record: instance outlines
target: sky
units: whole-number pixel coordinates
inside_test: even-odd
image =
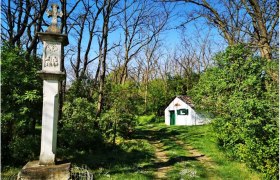
[[[187,41],[195,46],[199,41],[204,39],[210,33],[211,42],[213,42],[213,51],[219,51],[224,48],[225,44],[223,38],[220,36],[218,31],[214,28],[209,29],[209,26],[207,26],[205,20],[202,18],[184,25],[184,29],[179,25],[184,23],[186,19],[191,13],[198,8],[194,5],[188,4],[184,2],[180,2],[178,3],[166,3],[167,7],[169,4],[172,8],[171,18],[169,20],[166,27],[167,29],[160,36],[161,41],[163,45],[162,51],[167,54],[171,53],[177,49],[180,48],[182,39],[183,38],[187,39]],[[109,36],[109,46],[115,42],[117,42],[123,32],[117,30],[110,33]],[[75,51],[75,46],[77,45],[76,36],[69,32],[68,36],[69,40],[69,45],[65,48]],[[91,58],[96,57],[96,52],[98,51],[97,46],[98,48],[97,42],[95,37],[92,47]],[[84,40],[83,44],[86,44],[88,38],[88,34],[86,32],[84,35]],[[58,3],[58,0],[50,0],[48,9],[51,9],[50,5],[53,3]],[[70,69],[70,63],[69,59],[65,61],[65,66]],[[48,23],[52,22],[50,17],[49,19],[45,13],[44,18]],[[38,51],[39,54],[42,54],[42,43],[40,43],[40,47]],[[80,7],[78,7],[78,13],[83,12],[83,9]],[[96,63],[93,63],[92,68],[94,72],[94,66],[96,66]],[[67,1],[71,3],[74,3],[74,1]],[[184,30],[184,33],[182,36],[182,30]],[[45,30],[48,27],[44,27]]]
[[[197,8],[196,6],[184,3],[183,1],[179,3],[169,3],[168,5],[174,6],[172,10],[171,17],[168,22],[166,28],[168,29],[161,33],[160,38],[162,42],[163,46],[162,50],[165,54],[169,54],[176,50],[176,49],[180,48],[182,37],[182,27],[180,24],[184,23],[187,17],[189,12],[195,11]],[[225,48],[225,44],[223,38],[220,36],[218,31],[214,28],[209,29],[209,26],[207,26],[205,20],[202,18],[184,25],[184,36],[189,42],[195,46],[198,42],[202,40],[210,33],[211,42],[213,42],[213,51],[219,51]],[[114,42],[118,42],[123,33],[119,30],[110,33],[108,41],[109,41],[109,46],[113,44]],[[94,39],[95,43],[92,45],[91,58],[95,57],[98,51],[96,42],[96,38]],[[75,47],[75,37],[69,34],[69,43],[70,41],[69,47]],[[91,67],[91,71],[94,72],[97,65],[97,63],[92,63]],[[86,44],[88,38],[86,33],[83,39],[85,39],[84,44]],[[70,69],[70,65],[69,61],[65,61],[67,67]]]

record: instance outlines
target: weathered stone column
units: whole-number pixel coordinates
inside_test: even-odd
[[[59,29],[57,25],[57,16],[62,16],[62,14],[57,11],[58,6],[54,3],[52,6],[52,11],[47,11],[49,16],[53,16],[52,23],[48,28],[47,32],[43,33],[38,33],[39,38],[43,43],[43,55],[42,70],[38,72],[43,80],[43,102],[42,123],[41,148],[39,162],[40,165],[50,165],[55,164],[55,159],[57,140],[57,124],[59,112],[59,101],[60,83],[65,77],[65,72],[62,71],[62,62],[63,54],[62,54],[64,46],[68,45],[68,39],[67,35],[61,34],[59,33]]]
[[[57,125],[59,109],[59,103],[60,81],[65,78],[65,72],[62,72],[61,67],[61,61],[63,57],[62,50],[63,47],[68,44],[68,40],[66,35],[51,33],[47,32],[45,33],[38,33],[40,38],[43,42],[43,54],[42,71],[38,72],[43,80],[43,101],[42,124],[41,147],[40,157],[39,161],[41,165],[49,165],[55,163],[55,158],[57,139]]]
[[[24,180],[34,180],[32,179],[51,180],[57,179],[62,180],[66,180],[70,179],[70,174],[71,164],[69,163],[56,162],[57,129],[57,124],[59,112],[59,101],[60,83],[65,77],[65,73],[62,69],[63,57],[63,49],[68,43],[68,36],[60,33],[57,23],[57,17],[62,15],[62,13],[57,11],[58,5],[52,3],[52,10],[47,10],[48,15],[53,17],[51,25],[48,27],[47,31],[42,33],[38,33],[39,38],[43,43],[43,47],[42,70],[38,72],[43,80],[43,101],[42,124],[41,145],[41,149],[39,161],[38,160],[29,162],[25,165],[19,173],[17,179]]]

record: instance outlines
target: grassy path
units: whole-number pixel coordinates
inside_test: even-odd
[[[214,166],[210,158],[201,153],[189,145],[187,145],[182,141],[177,139],[175,136],[179,134],[175,131],[169,131],[164,127],[159,127],[155,126],[150,128],[144,128],[142,127],[138,134],[142,134],[141,139],[148,139],[148,142],[153,146],[155,150],[155,154],[157,161],[157,168],[154,174],[155,179],[186,179],[199,177],[196,169],[190,166],[196,166],[196,168],[203,168],[202,175],[208,179],[221,179],[217,176],[211,177],[215,174],[214,170]],[[188,165],[191,168],[187,168]]]
[[[214,137],[211,133],[210,126],[168,126],[156,124],[150,125],[138,126],[135,131],[131,139],[127,139],[117,138],[117,146],[111,147],[106,145],[101,147],[95,147],[90,151],[72,150],[68,151],[64,149],[59,150],[58,156],[71,162],[73,166],[84,167],[94,176],[94,179],[103,180],[135,180],[166,179],[170,180],[205,179],[210,179],[217,180],[222,179],[239,180],[243,179],[250,180],[256,180],[261,179],[260,175],[249,170],[244,164],[230,160],[226,155],[217,148]],[[21,167],[16,167],[5,172],[1,175],[10,176],[7,174],[16,174]]]
[[[176,140],[176,143],[180,145],[181,147],[185,149],[188,154],[190,154],[190,157],[193,157],[197,159],[201,165],[207,168],[207,173],[209,174],[209,178],[207,179],[221,179],[220,177],[216,177],[215,175],[216,171],[215,173],[216,164],[214,164],[213,160],[209,157],[203,154],[196,149],[189,145],[186,145],[183,141],[179,140]]]
[[[203,169],[200,174],[205,177],[209,177],[211,179],[215,172],[213,172],[213,165],[210,158],[204,155],[197,150],[186,144],[182,141],[177,139],[175,135],[180,135],[175,131],[169,131],[168,127],[156,126],[152,126],[148,127],[143,127],[139,128],[137,134],[142,139],[146,139],[152,145],[155,150],[156,164],[156,169],[154,173],[154,179],[177,179],[192,178],[199,177],[196,169],[191,167],[191,166],[195,166],[199,169]],[[212,179],[221,179],[216,176]],[[190,166],[190,168],[186,167]]]
[[[171,127],[163,125],[152,125],[148,126],[137,127],[136,138],[148,140],[155,150],[155,156],[157,160],[155,163],[157,163],[154,173],[154,179],[218,179],[248,179],[257,180],[262,178],[256,173],[251,171],[242,163],[232,161],[226,157],[226,155],[218,149],[211,133],[209,126],[194,126],[190,127],[184,126],[171,126]]]
[[[155,163],[159,165],[158,166],[155,173],[154,172],[155,179],[168,179],[167,174],[173,167],[167,162],[171,159],[167,156],[167,151],[165,150],[164,143],[163,143],[159,140],[155,140],[159,131],[152,128],[150,132],[149,130],[147,135],[146,133],[146,137],[148,137],[148,142],[154,147],[155,151],[155,155],[156,159]],[[186,151],[186,154],[190,154],[187,158],[192,158],[197,160],[202,165],[208,167],[208,173],[213,175],[214,174],[213,169],[214,169],[214,165],[211,159],[189,145],[185,145],[184,141],[179,140],[174,137],[170,137],[169,140],[172,141],[176,142],[182,149]],[[175,159],[177,158],[172,158]]]
[[[171,168],[171,166],[167,165],[168,166],[164,166],[168,161],[169,159],[166,154],[166,153],[163,149],[163,147],[164,145],[158,141],[152,141],[148,142],[153,145],[155,149],[155,155],[156,159],[155,163],[160,165],[160,164],[164,165],[162,166],[157,167],[155,174],[155,179],[164,179],[166,178],[166,174]]]

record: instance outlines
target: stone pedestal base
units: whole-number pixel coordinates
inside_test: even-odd
[[[43,166],[45,165],[39,165],[39,161],[30,161],[32,162],[28,162],[19,173],[17,179],[20,180],[35,180],[33,179],[40,180],[69,180],[70,178],[70,171],[71,165],[72,164],[68,163],[53,165]]]

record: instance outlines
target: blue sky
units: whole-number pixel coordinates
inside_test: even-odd
[[[181,35],[182,28],[179,27],[180,24],[184,23],[186,19],[187,13],[191,12],[197,9],[197,7],[193,5],[188,4],[181,2],[176,4],[176,6],[172,12],[172,17],[169,21],[167,25],[168,30],[164,31],[161,35],[161,39],[164,47],[163,50],[166,54],[171,53],[176,50],[180,46],[181,42],[182,34]],[[218,31],[214,28],[209,29],[209,26],[206,25],[205,20],[202,18],[192,22],[185,25],[185,35],[188,40],[192,43],[197,43],[198,39],[202,39],[210,33],[210,37],[213,42],[213,51],[219,51],[224,48],[225,44],[223,38],[220,36]],[[109,46],[118,41],[122,33],[119,29],[115,31],[110,33],[109,36]],[[98,46],[96,42],[96,37],[92,45],[91,58],[96,56],[95,52],[97,52],[97,48]],[[69,43],[70,41],[69,47],[76,45],[74,38],[70,33],[69,36]],[[96,63],[93,63],[91,66],[94,72],[95,66],[96,68]],[[84,37],[85,43],[88,38],[86,33]],[[70,63],[66,61],[66,66],[70,67]],[[174,3],[170,5],[175,5]],[[195,37],[198,36],[198,38]]]
[[[162,43],[164,47],[162,50],[165,51],[166,54],[171,53],[176,50],[180,46],[182,37],[182,28],[178,28],[180,24],[184,23],[189,13],[197,9],[198,7],[191,4],[183,2],[178,2],[175,7],[172,11],[171,19],[169,21],[167,25],[167,30],[162,33],[161,36]],[[213,51],[218,51],[224,48],[225,44],[223,39],[219,34],[216,28],[209,29],[209,26],[205,25],[205,20],[201,18],[193,22],[186,24],[184,31],[185,31],[184,36],[190,43],[195,45],[199,39],[202,39],[211,32],[211,41],[216,43],[213,43]],[[109,46],[118,40],[123,32],[119,31],[121,30],[117,30],[109,34]],[[74,36],[70,33],[68,34],[69,40],[69,44],[66,48],[71,49],[75,51],[75,47],[77,43]],[[97,44],[96,38],[95,38],[92,45],[91,58],[95,57],[98,45]],[[58,0],[50,0],[48,9],[50,9],[50,5],[53,3],[58,3]],[[50,17],[49,19],[45,13],[44,18],[48,23],[52,22]],[[85,45],[88,38],[88,34],[86,32],[84,35],[84,41]],[[42,54],[42,45],[40,42],[40,47],[37,54]],[[70,67],[69,59],[65,61],[67,67]],[[83,9],[80,7],[78,7],[78,13],[83,12]],[[167,3],[167,5],[175,6],[175,3]],[[67,1],[71,3],[74,3],[74,1]],[[3,1],[7,3],[7,0]],[[93,68],[95,66],[93,63]],[[46,27],[43,28],[46,29]]]

